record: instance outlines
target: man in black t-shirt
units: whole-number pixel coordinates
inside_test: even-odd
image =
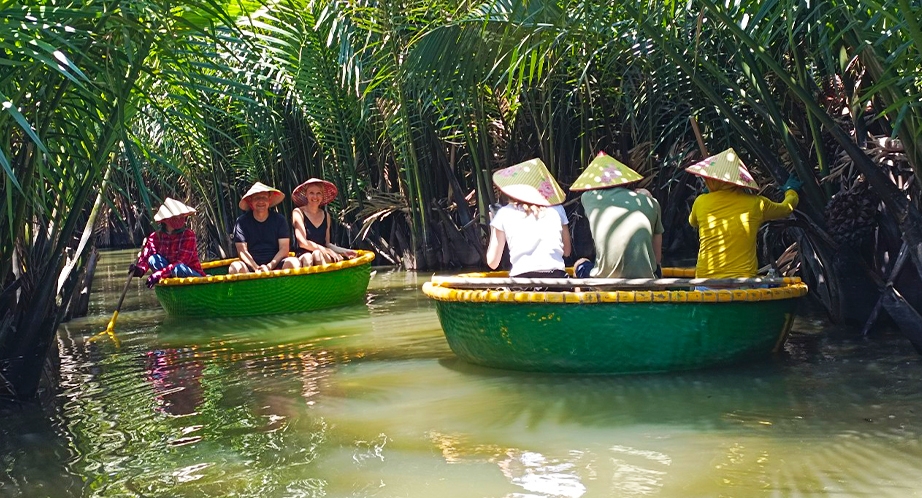
[[[290,229],[286,219],[278,213],[269,211],[270,208],[280,203],[284,198],[284,194],[280,191],[257,181],[242,198],[238,206],[246,212],[237,219],[234,230],[234,240],[240,260],[231,264],[229,274],[256,272],[262,272],[278,269],[299,268],[298,258],[289,257],[290,237]]]

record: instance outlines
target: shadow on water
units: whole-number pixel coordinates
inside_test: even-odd
[[[506,371],[469,364],[453,356],[441,359],[438,365],[454,374],[484,386],[504,409],[497,411],[486,405],[478,418],[501,426],[523,418],[534,424],[552,420],[556,423],[597,425],[664,424],[702,430],[762,429],[768,426],[808,427],[814,435],[833,434],[856,425],[873,431],[890,430],[909,435],[921,429],[915,419],[922,409],[922,393],[916,380],[922,377],[922,362],[909,343],[900,336],[888,331],[870,340],[859,337],[846,328],[829,326],[810,314],[799,320],[783,352],[760,361],[696,371],[635,375],[582,375]]]
[[[445,462],[466,466],[473,479],[490,484],[488,469],[498,469],[509,483],[537,496],[581,496],[588,491],[600,496],[743,496],[772,495],[919,496],[905,476],[922,479],[922,470],[906,464],[922,455],[917,411],[922,397],[917,387],[922,368],[910,346],[898,335],[884,334],[868,342],[846,331],[821,329],[807,317],[795,326],[795,333],[785,351],[765,361],[708,370],[638,376],[566,375],[506,371],[470,365],[451,356],[434,361],[398,360],[386,364],[356,362],[343,366],[327,383],[315,411],[336,426],[339,441],[374,441],[383,453],[399,460],[438,449]],[[332,473],[331,466],[344,464],[347,454],[322,461],[319,468]],[[402,470],[382,457],[380,474],[384,478]],[[513,490],[491,496],[518,496]],[[351,456],[366,454],[357,448]]]
[[[77,455],[72,446],[73,437],[68,431],[61,404],[53,402],[49,404],[30,403],[26,404],[0,404],[0,417],[3,421],[3,427],[0,431],[0,496],[80,496],[84,485],[80,475],[73,472],[69,465]]]

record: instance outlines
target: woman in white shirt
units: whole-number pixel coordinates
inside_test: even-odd
[[[504,248],[508,243],[511,265],[510,276],[526,278],[567,278],[563,257],[569,253],[570,241],[566,215],[561,205],[565,199],[564,193],[540,159],[534,159],[498,171],[493,174],[494,184],[512,201],[497,211],[491,222],[491,235],[487,253],[487,263],[493,269],[497,268],[502,258]]]

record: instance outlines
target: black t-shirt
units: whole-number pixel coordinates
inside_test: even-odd
[[[257,264],[262,265],[270,262],[279,250],[278,239],[290,239],[290,233],[287,221],[283,216],[275,212],[270,212],[268,218],[262,222],[256,221],[251,210],[237,218],[234,231],[234,243],[246,243],[248,252],[252,255]]]

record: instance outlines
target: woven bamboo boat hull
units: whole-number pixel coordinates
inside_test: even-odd
[[[206,277],[164,279],[155,288],[157,298],[168,314],[176,316],[203,317],[250,316],[304,312],[341,306],[363,302],[370,278],[370,267],[375,255],[369,252],[360,252],[358,257],[333,264],[290,270],[279,270],[258,274],[226,275],[226,269],[233,260],[205,263]]]
[[[705,291],[514,292],[510,291],[468,291],[448,290],[427,282],[423,291],[436,300],[436,309],[449,346],[456,355],[467,362],[496,368],[531,371],[605,373],[637,373],[687,370],[729,364],[755,358],[765,358],[782,346],[791,326],[796,299],[806,293],[806,286],[800,283],[777,289]]]

